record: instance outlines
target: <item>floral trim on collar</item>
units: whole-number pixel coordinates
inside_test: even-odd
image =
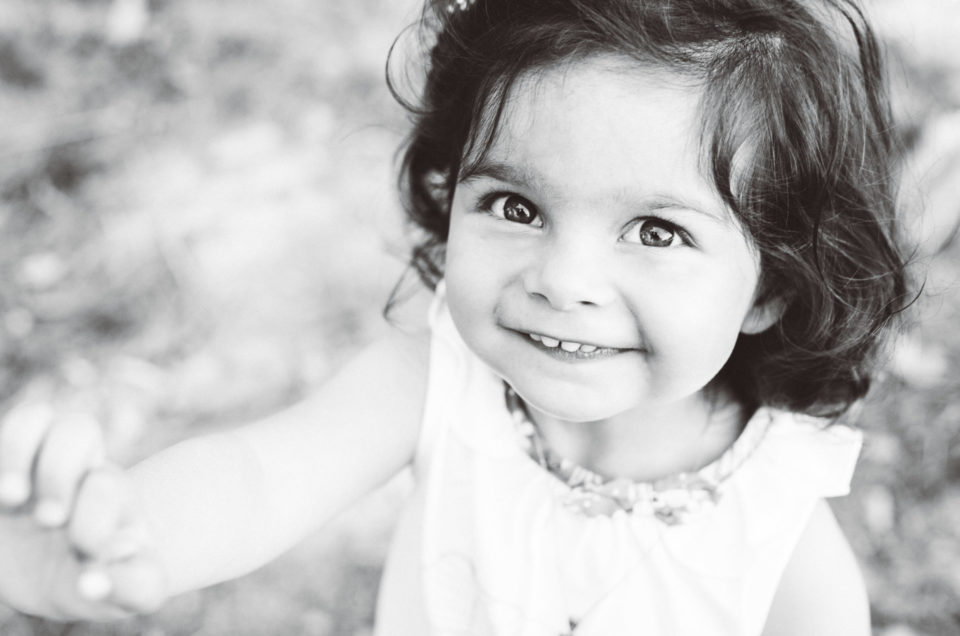
[[[652,482],[638,482],[623,478],[608,479],[565,458],[559,456],[547,447],[539,429],[529,416],[521,399],[509,385],[505,385],[507,407],[511,414],[524,451],[546,471],[569,488],[562,498],[562,502],[568,509],[588,517],[611,516],[621,511],[630,514],[651,515],[667,525],[677,525],[687,521],[690,517],[715,506],[721,499],[721,484],[730,477],[760,443],[772,419],[759,413],[753,416],[732,446],[716,460],[698,471],[681,473]]]

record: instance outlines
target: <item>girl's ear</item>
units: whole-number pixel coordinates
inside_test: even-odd
[[[757,300],[746,316],[741,326],[741,333],[749,335],[759,334],[765,331],[775,324],[781,317],[786,307],[785,300],[780,296],[775,296],[762,300]]]

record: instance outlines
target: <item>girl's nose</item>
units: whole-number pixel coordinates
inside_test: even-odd
[[[545,300],[554,310],[565,311],[584,306],[603,306],[613,299],[613,290],[602,255],[595,250],[583,245],[581,241],[565,242],[552,242],[546,245],[529,264],[523,274],[523,286],[528,295]],[[570,243],[581,243],[577,246]]]

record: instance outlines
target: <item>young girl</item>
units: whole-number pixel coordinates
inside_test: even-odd
[[[97,427],[24,410],[9,416],[0,430],[0,499],[10,513],[0,519],[0,598],[24,611],[59,618],[107,618],[154,609],[168,596],[248,573],[288,548],[350,502],[412,464],[417,484],[399,524],[382,583],[378,634],[461,634],[856,635],[870,632],[866,597],[855,561],[823,498],[846,494],[861,442],[858,434],[834,419],[865,394],[881,333],[908,298],[893,223],[890,123],[876,42],[857,7],[843,0],[445,0],[427,7],[423,24],[432,41],[423,94],[402,167],[409,216],[423,232],[412,263],[435,294],[426,334],[397,333],[369,348],[314,397],[286,412],[247,427],[182,443],[125,472],[99,465]]]

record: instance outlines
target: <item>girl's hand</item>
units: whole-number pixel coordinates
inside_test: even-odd
[[[101,429],[91,417],[54,418],[51,408],[43,404],[18,405],[0,423],[0,601],[22,612],[58,619],[106,620],[156,609],[166,598],[164,576],[150,544],[150,534],[136,508],[129,479],[120,469],[105,465]]]

